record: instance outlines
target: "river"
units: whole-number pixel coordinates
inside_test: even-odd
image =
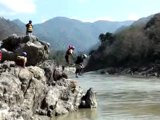
[[[80,110],[77,112],[70,113],[66,115],[56,117],[51,120],[160,120],[160,79],[152,78],[135,78],[124,76],[116,76],[102,75],[94,73],[88,73],[78,78],[76,78],[79,84],[85,91],[90,87],[92,87],[96,92],[98,107],[95,109],[84,109]],[[73,75],[69,76],[74,79],[75,79]]]

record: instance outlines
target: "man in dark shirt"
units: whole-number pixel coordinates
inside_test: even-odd
[[[86,54],[82,54],[84,55],[77,56],[77,58],[75,62],[76,66],[76,71],[75,72],[77,79],[79,74],[80,76],[81,74],[82,70],[84,67],[83,62],[85,58],[86,60],[87,56]]]

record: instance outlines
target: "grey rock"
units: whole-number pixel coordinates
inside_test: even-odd
[[[49,47],[48,43],[43,42],[39,40],[36,36],[28,36],[20,37],[16,35],[13,35],[3,40],[2,41],[1,49],[3,54],[3,56],[2,61],[9,60],[15,61],[17,56],[17,55],[21,55],[23,51],[27,52],[27,59],[28,57],[27,65],[35,65],[39,63],[44,61],[45,60],[49,57]]]
[[[96,94],[92,88],[91,88],[87,90],[86,94],[82,97],[80,106],[78,107],[83,108],[96,108],[97,106],[97,104],[95,94]]]
[[[43,120],[43,118],[38,115],[43,115],[51,117],[58,115],[66,114],[67,113],[72,111],[76,111],[79,107],[81,103],[81,100],[84,94],[82,89],[81,88],[78,84],[76,80],[67,79],[63,77],[61,77],[58,79],[54,79],[54,75],[52,71],[49,75],[53,76],[54,85],[48,83],[50,77],[46,76],[46,72],[43,68],[47,68],[46,65],[38,65],[42,67],[34,66],[29,66],[24,68],[14,65],[14,62],[6,61],[0,65],[0,119],[11,120]],[[88,98],[94,98],[93,93],[92,95],[92,90],[91,90],[87,92],[87,93],[85,101],[87,106],[90,104],[90,108],[91,107],[95,106],[96,101],[88,101]],[[57,68],[54,64],[54,62],[52,67],[51,67],[47,69],[51,71],[53,70]],[[15,67],[10,67],[13,66]]]

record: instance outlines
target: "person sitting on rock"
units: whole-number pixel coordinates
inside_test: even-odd
[[[83,62],[85,58],[86,60],[87,56],[88,55],[84,54],[82,55],[77,56],[77,58],[75,62],[76,66],[76,71],[75,72],[77,79],[79,74],[80,76],[82,72],[82,70],[84,67]]]
[[[25,52],[23,52],[22,55],[17,56],[16,60],[16,64],[20,66],[25,67],[27,62],[27,53]]]
[[[32,34],[33,28],[32,21],[30,19],[28,24],[26,24],[26,35],[31,36]]]

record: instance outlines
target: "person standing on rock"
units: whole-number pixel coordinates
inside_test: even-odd
[[[82,73],[82,71],[84,67],[83,63],[85,58],[86,60],[87,56],[88,55],[84,54],[82,55],[77,56],[77,58],[75,62],[76,66],[76,69],[75,74],[77,79],[79,74],[80,76]]]
[[[30,19],[28,24],[26,24],[26,35],[31,36],[32,34],[33,28],[32,21]]]
[[[73,53],[75,49],[75,47],[70,45],[69,46],[65,54],[65,60],[67,65],[71,65],[71,57],[73,60]],[[65,67],[63,64],[62,69],[63,72],[65,68]]]
[[[73,46],[69,46],[66,52],[65,57],[66,62],[69,66],[71,63],[71,56],[73,59],[73,54],[75,47]]]

